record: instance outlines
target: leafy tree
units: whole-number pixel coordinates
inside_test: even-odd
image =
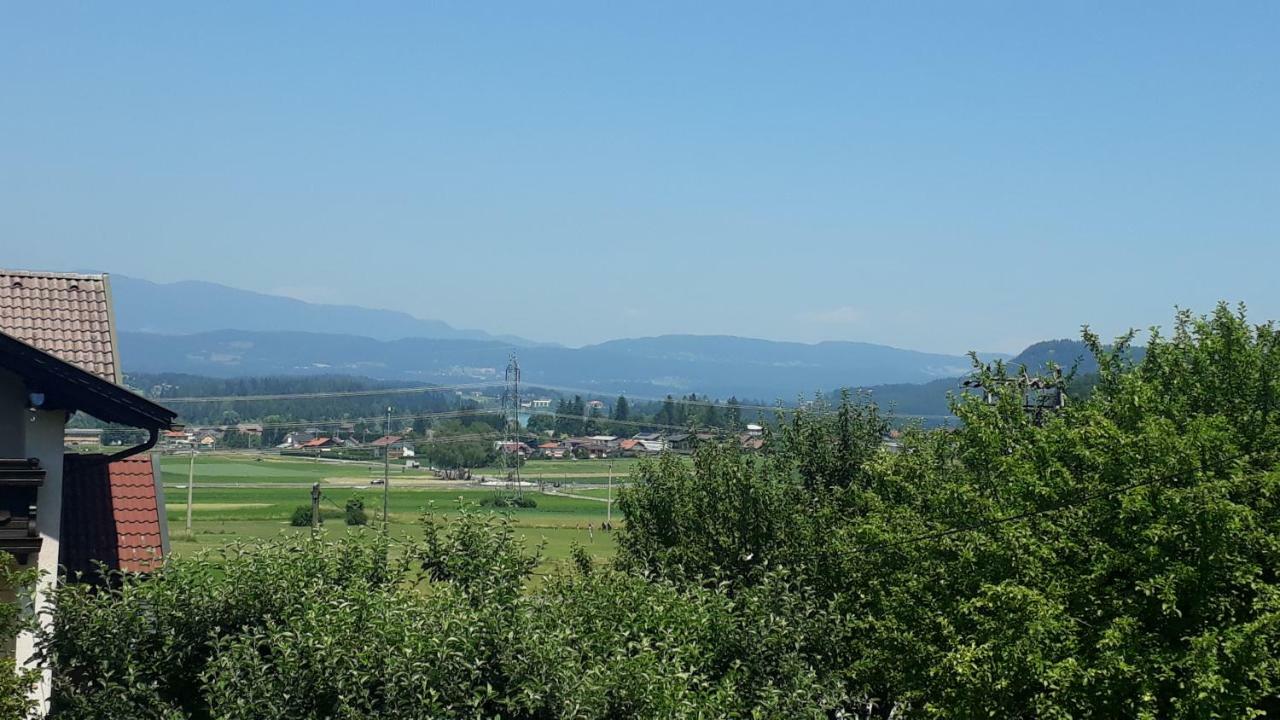
[[[450,420],[437,425],[428,441],[418,445],[418,450],[432,466],[445,469],[477,468],[492,464],[499,457],[494,443],[502,437],[491,425],[474,420],[466,423],[456,420]]]
[[[731,396],[727,402],[726,417],[727,423],[729,428],[736,430],[742,429],[743,425],[739,400],[735,396]]]
[[[557,418],[550,414],[540,413],[536,413],[530,416],[526,424],[526,429],[531,433],[541,435],[549,431],[555,432],[557,424]]]
[[[363,500],[358,497],[351,497],[346,501],[344,510],[345,522],[347,526],[360,526],[367,525],[368,521],[368,516],[365,510]]]
[[[20,570],[11,555],[3,552],[0,556],[0,590],[16,596],[7,601],[0,601],[0,637],[12,638],[22,631],[33,630],[33,616],[31,612],[30,589],[35,585],[36,577],[34,570]],[[13,656],[0,651],[0,720],[25,720],[34,709],[30,694],[39,678],[39,672],[31,668],[18,668]]]
[[[1153,332],[1144,360],[1135,360],[1125,337],[1110,348],[1085,332],[1100,371],[1093,394],[1054,413],[1028,412],[1017,376],[1001,365],[975,365],[974,380],[991,391],[991,402],[970,393],[952,398],[959,426],[937,433],[908,428],[897,454],[880,448],[877,439],[886,424],[875,409],[846,395],[834,410],[816,405],[781,428],[758,461],[713,447],[700,450],[691,466],[669,459],[643,466],[620,502],[628,521],[618,536],[622,567],[691,586],[715,585],[740,594],[767,582],[770,568],[792,568],[796,582],[847,620],[824,638],[806,638],[811,666],[881,699],[882,712],[909,707],[925,717],[1028,716],[1198,717],[1276,715],[1280,688],[1280,579],[1272,570],[1280,559],[1280,472],[1280,427],[1274,411],[1280,390],[1280,341],[1273,325],[1251,326],[1243,313],[1220,307],[1207,318],[1180,313],[1169,338]]]
[[[533,585],[527,581],[538,559],[524,550],[507,519],[465,511],[441,520],[428,516],[422,537],[390,551],[382,536],[354,535],[335,543],[288,536],[172,561],[148,578],[114,577],[109,591],[62,584],[54,594],[55,631],[41,642],[54,679],[55,715],[68,718],[503,717],[507,718],[736,717],[1121,717],[1160,718],[1280,716],[1280,420],[1280,335],[1272,324],[1250,325],[1243,311],[1220,306],[1208,317],[1179,313],[1169,336],[1153,332],[1144,358],[1127,351],[1131,336],[1109,347],[1085,331],[1098,371],[1094,391],[1054,411],[1028,410],[1019,371],[975,362],[971,379],[988,392],[952,396],[957,425],[936,432],[908,426],[893,452],[879,442],[889,420],[863,398],[847,394],[779,420],[759,455],[716,444],[701,447],[690,462],[670,456],[642,462],[622,495],[617,561],[601,567],[582,557]]]
[[[655,425],[660,425],[673,426],[677,425],[678,415],[672,395],[667,395],[662,404],[661,408],[654,417],[654,421]]]
[[[621,394],[614,403],[612,419],[624,422],[630,420],[630,407],[627,398]]]
[[[308,527],[312,525],[313,514],[311,506],[305,505],[301,505],[296,507],[291,516],[290,524],[294,527]]]

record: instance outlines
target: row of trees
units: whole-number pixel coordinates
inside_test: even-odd
[[[887,420],[877,408],[851,399],[795,414],[756,456],[726,446],[702,446],[691,464],[672,457],[643,462],[622,498],[617,562],[601,567],[577,551],[571,564],[529,586],[538,558],[521,545],[508,521],[464,511],[450,519],[426,516],[421,539],[391,553],[377,538],[349,538],[336,543],[285,538],[171,563],[148,579],[124,578],[113,592],[63,585],[56,598],[56,632],[42,641],[55,678],[55,707],[61,717],[357,718],[1068,717],[1196,718],[1280,715],[1280,333],[1223,307],[1206,319],[1179,314],[1172,336],[1154,335],[1141,362],[1085,333],[1100,366],[1091,396],[1052,413],[1029,414],[1002,366],[975,366],[975,379],[992,390],[990,399],[962,394],[952,400],[960,426],[946,431],[908,430],[897,453],[880,444]]]
[[[736,396],[726,402],[714,401],[708,396],[692,393],[678,398],[669,396],[660,402],[632,402],[625,396],[619,396],[607,413],[599,408],[591,408],[581,395],[558,400],[554,413],[533,414],[526,425],[530,433],[539,435],[549,432],[565,437],[606,434],[624,437],[647,430],[669,431],[673,428],[691,428],[713,430],[737,431],[745,428],[744,411]]]

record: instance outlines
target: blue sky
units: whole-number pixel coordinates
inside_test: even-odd
[[[1075,335],[1086,321],[1106,333],[1170,321],[1175,305],[1207,311],[1217,299],[1248,302],[1256,320],[1280,314],[1280,3],[633,3],[544,3],[266,4],[17,3],[0,12],[0,263],[12,267],[107,270],[162,281],[200,279],[311,300],[393,308],[470,327],[570,343],[674,332],[737,334],[788,340],[859,339],[933,351],[1015,350],[1035,339]]]

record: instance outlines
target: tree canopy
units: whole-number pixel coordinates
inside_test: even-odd
[[[619,555],[609,567],[595,564],[583,553],[536,584],[528,581],[537,561],[502,518],[465,511],[450,521],[427,515],[422,538],[390,553],[377,537],[353,536],[337,542],[286,537],[169,563],[150,578],[124,577],[109,592],[65,584],[55,596],[56,631],[43,639],[61,717],[357,718],[1047,717],[1202,718],[1280,715],[1280,426],[1280,336],[1272,324],[1251,325],[1243,311],[1221,306],[1204,318],[1181,312],[1168,336],[1153,332],[1142,360],[1085,332],[1099,370],[1094,392],[1057,410],[1028,409],[1025,389],[1003,364],[975,364],[972,380],[988,392],[952,396],[955,425],[937,431],[910,427],[892,447],[882,442],[889,420],[863,396],[816,404],[778,423],[759,455],[714,443],[700,446],[690,464],[672,456],[642,462],[620,500]]]

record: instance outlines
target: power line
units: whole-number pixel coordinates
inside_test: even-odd
[[[245,423],[259,426],[264,429],[307,428],[314,427],[319,428],[350,424],[369,424],[383,421],[385,416],[372,416],[366,417],[316,421],[292,421],[276,423]],[[465,417],[479,415],[494,414],[500,411],[490,408],[473,408],[461,410],[437,411],[423,413],[393,416],[391,420],[407,420],[460,417]],[[232,429],[238,425],[193,425],[200,428],[207,428]]]
[[[448,386],[424,386],[347,391],[336,391],[305,393],[286,393],[255,395],[172,397],[157,396],[148,398],[161,403],[200,403],[307,399],[324,398],[371,396],[436,392],[442,392],[491,387],[503,384],[496,381],[490,382],[464,384]]]

